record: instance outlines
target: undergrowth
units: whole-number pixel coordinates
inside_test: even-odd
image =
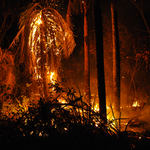
[[[57,148],[74,149],[87,149],[85,148],[97,149],[99,146],[99,149],[112,150],[123,150],[134,149],[133,144],[130,139],[127,131],[121,132],[118,128],[113,125],[111,121],[104,125],[100,118],[100,114],[93,111],[83,100],[82,96],[76,96],[76,91],[72,88],[63,89],[58,82],[54,85],[49,83],[49,88],[54,90],[49,97],[45,99],[39,98],[37,105],[28,105],[25,111],[24,108],[20,103],[20,109],[17,113],[13,113],[11,117],[6,115],[1,116],[0,125],[0,140],[1,145],[5,145],[6,149],[9,149],[13,147],[17,149],[34,149],[43,149],[52,148],[59,149]],[[21,145],[25,145],[22,148]]]

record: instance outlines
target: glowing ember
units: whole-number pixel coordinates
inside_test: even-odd
[[[69,130],[66,128],[64,128],[64,130]]]
[[[67,103],[66,100],[59,99],[59,102],[63,104]]]
[[[42,132],[39,132],[39,136],[42,136]]]

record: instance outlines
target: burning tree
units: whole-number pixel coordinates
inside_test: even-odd
[[[40,85],[40,89],[36,89],[34,88],[34,92],[38,92],[42,91],[41,95],[46,98],[48,95],[48,88],[47,84],[56,80],[56,76],[58,73],[58,69],[60,65],[62,55],[63,53],[66,58],[72,53],[75,46],[74,37],[73,39],[73,34],[68,25],[64,20],[60,14],[54,9],[48,6],[46,7],[41,6],[40,3],[34,3],[36,4],[31,3],[26,10],[27,11],[22,12],[20,18],[19,22],[20,30],[9,47],[8,49],[12,48],[18,39],[20,41],[19,45],[20,53],[19,63],[25,63],[25,73],[31,74],[32,76],[33,88],[36,85]],[[54,76],[55,73],[55,78]]]

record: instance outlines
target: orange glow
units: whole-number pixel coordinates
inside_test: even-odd
[[[132,107],[140,107],[140,105],[136,100],[134,103],[133,101]]]
[[[94,107],[94,111],[97,112],[99,112],[99,104],[96,104]]]
[[[63,104],[67,103],[66,100],[59,99],[58,101]]]

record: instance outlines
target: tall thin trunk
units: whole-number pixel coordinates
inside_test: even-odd
[[[105,122],[103,123],[107,123],[106,114],[106,100],[105,85],[104,68],[104,60],[103,43],[103,33],[102,22],[101,5],[101,1],[99,0],[95,0],[94,3],[94,13],[95,19],[94,17],[95,21],[94,20],[95,24],[95,28],[96,42],[97,61],[97,71],[98,87],[99,104],[100,110],[100,115],[101,119]]]
[[[120,56],[119,43],[118,26],[117,9],[116,4],[116,0],[112,0],[111,3],[111,12],[112,28],[112,38],[113,54],[113,99],[114,107],[117,112],[120,112]]]
[[[87,102],[90,104],[90,96],[91,98],[90,91],[90,61],[89,52],[89,48],[88,33],[88,28],[87,13],[87,1],[85,0],[84,3],[84,62],[85,78],[85,90]]]

